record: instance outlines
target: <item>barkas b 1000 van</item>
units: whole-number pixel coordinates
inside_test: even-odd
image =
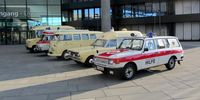
[[[29,39],[26,40],[26,45],[25,45],[27,50],[29,50],[31,52],[37,52],[37,50],[36,45],[38,41],[40,41],[44,34],[41,34],[46,30],[61,30],[59,29],[66,30],[75,30],[75,28],[70,26],[38,26],[36,27],[35,27],[31,30],[34,32],[33,37],[35,38]]]
[[[102,32],[97,31],[81,30],[75,30],[73,31],[63,32],[59,32],[55,33],[55,36],[58,38],[55,40],[50,42],[50,47],[48,55],[50,56],[59,58],[64,59],[70,59],[66,56],[68,56],[68,52],[67,54],[68,49],[76,47],[87,46],[92,44],[96,39],[96,38],[101,36],[102,34]]]
[[[97,54],[101,52],[104,52],[116,49],[117,45],[120,45],[117,43],[121,43],[118,41],[122,41],[119,39],[122,37],[131,37],[131,35],[140,36],[140,37],[144,35],[141,32],[137,31],[128,31],[124,30],[126,31],[113,31],[104,33],[104,35],[96,40],[92,45],[79,48],[72,48],[68,50],[68,54],[69,53],[71,58],[76,62],[79,63],[83,63],[88,66],[93,66],[93,57]]]
[[[43,32],[43,35],[40,41],[37,42],[36,46],[36,50],[39,52],[43,52],[48,53],[48,52],[50,45],[50,40],[51,42],[54,38],[54,35],[56,34],[53,34],[59,30],[47,30]]]
[[[146,38],[148,37],[141,38],[125,38],[122,42],[118,49],[113,51],[109,52],[102,53],[94,57],[94,64],[96,65],[96,69],[104,73],[105,74],[116,74],[120,76],[124,79],[132,79],[137,71],[140,70],[164,64],[168,70],[170,70],[174,68],[177,61],[179,64],[181,60],[182,61],[184,56],[184,52],[181,45],[179,41],[176,37],[163,36],[161,37]]]

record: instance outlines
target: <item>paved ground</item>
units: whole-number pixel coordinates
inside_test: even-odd
[[[100,72],[96,71],[92,68],[88,68],[83,66],[78,65],[72,61],[60,61],[53,58],[48,57],[41,54],[31,54],[27,52],[23,46],[0,46],[0,100],[80,100],[78,99],[85,100],[200,100],[200,58],[200,42],[184,42],[183,44],[185,51],[185,60],[182,65],[178,65],[174,70],[170,71],[166,71],[164,66],[160,66],[156,68],[149,70],[140,71],[134,79],[130,81],[126,81],[120,80],[113,76],[103,76]]]

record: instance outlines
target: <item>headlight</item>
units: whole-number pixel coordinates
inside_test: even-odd
[[[114,61],[112,60],[108,60],[108,64],[114,64]]]

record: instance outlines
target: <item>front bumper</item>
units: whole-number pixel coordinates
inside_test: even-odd
[[[98,66],[95,67],[96,70],[104,72],[104,71],[112,75],[120,75],[122,72],[123,68],[110,68]]]
[[[36,47],[38,51],[43,51],[47,52],[48,51],[50,47],[49,48],[49,44],[40,44],[36,46]]]

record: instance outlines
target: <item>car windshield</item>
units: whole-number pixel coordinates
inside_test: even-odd
[[[98,39],[91,45],[94,46],[104,47],[107,41],[107,40],[102,39]]]
[[[43,35],[41,34],[45,31],[43,30],[37,30],[36,32],[36,36],[37,38],[41,38]]]
[[[142,50],[143,45],[144,41],[145,40],[139,39],[126,39],[122,41],[119,47],[120,48],[126,49],[137,50]]]
[[[42,41],[50,41],[54,39],[54,35],[43,35],[42,37]]]

